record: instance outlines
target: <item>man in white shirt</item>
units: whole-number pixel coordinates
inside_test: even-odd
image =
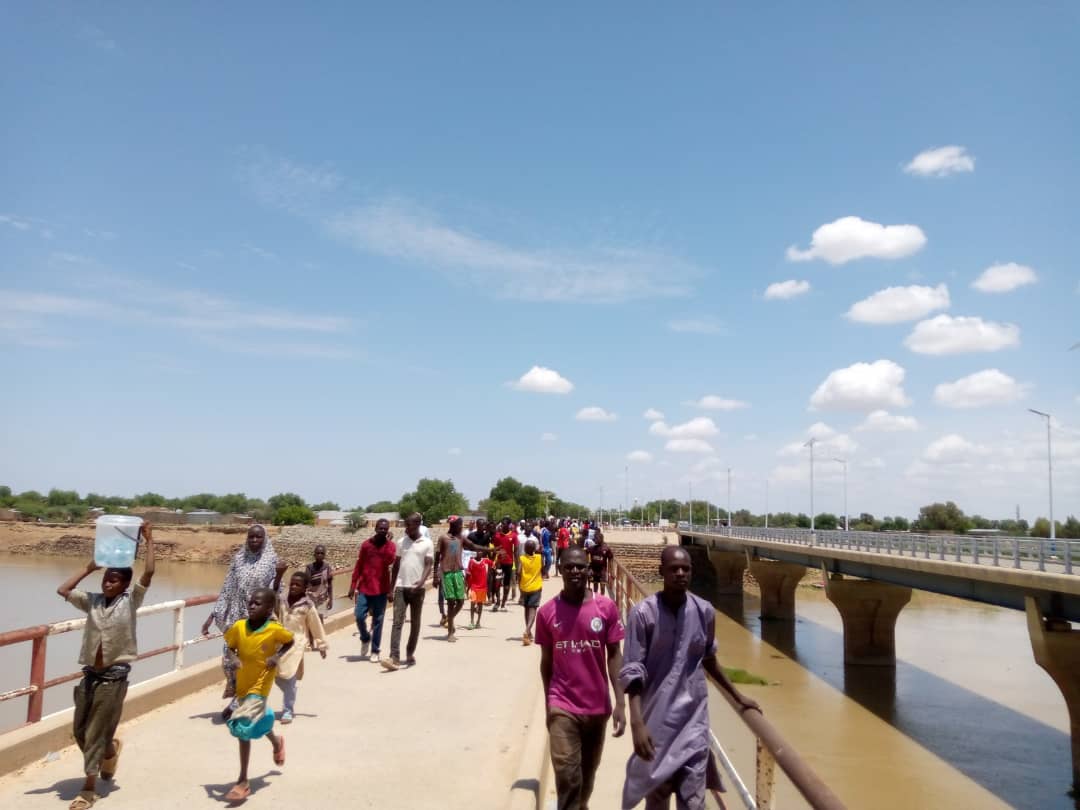
[[[406,649],[406,665],[413,666],[416,662],[414,655],[419,638],[421,614],[426,592],[426,585],[432,573],[434,560],[434,546],[429,536],[424,536],[421,531],[421,515],[413,512],[406,520],[405,536],[397,546],[392,572],[394,584],[394,606],[390,658],[381,660],[381,665],[390,672],[401,668],[400,643],[407,608],[410,620],[410,631]]]

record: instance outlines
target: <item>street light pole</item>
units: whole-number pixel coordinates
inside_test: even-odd
[[[765,522],[764,527],[768,530],[769,520],[769,479],[767,475],[765,482]]]
[[[1056,530],[1053,511],[1053,486],[1052,463],[1051,428],[1051,415],[1031,408],[1027,410],[1036,415],[1045,418],[1047,429],[1048,476],[1049,492],[1049,508],[1050,540],[1056,540]]]
[[[692,529],[693,523],[693,516],[692,493],[692,482],[688,482],[689,491],[688,512],[688,524]]]
[[[812,438],[803,445],[810,448],[810,513],[811,531],[815,531],[814,489],[814,447],[817,441],[816,438]]]
[[[729,531],[729,536],[732,525],[731,504],[731,467],[727,467],[727,524]]]
[[[624,468],[624,473],[625,497],[624,502],[628,511],[630,509],[629,488],[629,468],[627,464]]]
[[[847,486],[847,475],[848,463],[846,459],[838,458],[833,459],[843,466],[843,482],[844,504],[844,526],[845,532],[849,530]]]

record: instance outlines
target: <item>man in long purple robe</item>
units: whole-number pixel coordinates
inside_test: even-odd
[[[759,710],[757,703],[739,693],[727,678],[716,660],[715,612],[710,604],[689,592],[691,560],[687,550],[677,546],[667,546],[662,553],[660,571],[664,584],[662,591],[639,602],[629,613],[620,682],[629,698],[634,754],[629,758],[622,802],[623,808],[633,808],[644,799],[646,810],[670,808],[670,797],[674,794],[679,810],[699,810],[705,807],[706,790],[723,790],[710,746],[706,673],[710,674],[745,709]]]

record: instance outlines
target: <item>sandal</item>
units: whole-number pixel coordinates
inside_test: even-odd
[[[86,810],[92,806],[96,800],[96,794],[91,791],[81,791],[77,797],[73,800],[69,806],[69,810]]]
[[[115,753],[113,757],[104,759],[101,766],[100,777],[106,780],[111,780],[114,776],[117,769],[118,763],[123,746],[122,741],[118,738],[114,738],[113,742]]]
[[[285,739],[283,735],[279,735],[279,746],[274,749],[273,760],[276,765],[281,766],[285,766]]]
[[[250,796],[251,790],[248,784],[241,785],[238,783],[225,794],[224,799],[226,802],[235,803],[243,802]]]

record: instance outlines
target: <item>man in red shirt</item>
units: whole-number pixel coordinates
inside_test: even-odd
[[[388,520],[380,519],[376,522],[375,534],[361,545],[353,572],[348,597],[355,600],[355,617],[361,640],[361,659],[368,658],[370,653],[373,661],[379,662],[382,628],[388,596],[392,589],[391,571],[396,555],[396,548],[393,542]],[[369,633],[366,620],[369,612],[371,616],[371,629]]]
[[[561,563],[562,555],[569,546],[571,537],[567,519],[560,522],[557,534],[556,551],[556,567]]]
[[[496,550],[496,564],[501,572],[502,580],[502,591],[501,602],[496,606],[491,607],[493,612],[499,609],[506,610],[506,603],[514,576],[514,568],[518,541],[516,531],[512,523],[511,518],[507,516],[503,518],[495,534],[493,544]]]

